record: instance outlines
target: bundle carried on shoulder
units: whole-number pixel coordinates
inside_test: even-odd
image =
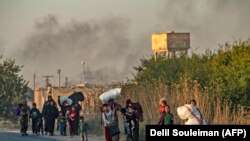
[[[120,98],[121,96],[121,88],[115,88],[113,89],[112,89],[103,93],[99,96],[99,98],[103,104],[108,103],[108,101],[112,99],[116,100]]]
[[[73,102],[74,103],[76,103],[80,101],[84,101],[85,98],[83,93],[80,91],[76,92],[75,92],[67,98],[71,99]]]
[[[204,124],[203,122],[203,118],[202,120],[201,115],[197,108],[191,104],[186,104],[183,106],[181,106],[177,108],[177,113],[179,117],[183,120],[186,120],[185,125],[199,125]]]
[[[62,104],[63,106],[64,101],[65,102],[69,105],[71,105],[75,103],[79,103],[77,102],[82,101],[84,100],[84,96],[82,92],[78,91],[80,92],[73,92],[70,96],[66,97],[68,96],[60,96],[58,103],[59,101],[61,106]]]
[[[60,96],[60,100],[59,98],[61,106],[63,103],[64,102],[66,101],[69,105],[72,105],[73,102],[72,99],[71,99],[66,96]]]

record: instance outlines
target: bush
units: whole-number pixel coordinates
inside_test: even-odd
[[[177,83],[181,83],[183,77],[187,77],[198,81],[202,88],[207,88],[210,95],[216,94],[220,95],[223,99],[223,101],[231,101],[233,105],[242,104],[240,105],[250,106],[250,40],[242,42],[236,42],[232,45],[226,44],[220,48],[217,52],[213,53],[210,51],[205,52],[207,53],[201,55],[193,53],[190,57],[182,56],[171,58],[170,59],[160,58],[156,61],[153,60],[153,58],[149,59],[142,59],[141,63],[138,67],[134,67],[136,71],[134,78],[137,83],[144,84],[152,84],[157,82],[161,82],[165,84],[169,85]]]

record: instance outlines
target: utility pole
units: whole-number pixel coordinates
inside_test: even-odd
[[[45,78],[45,83],[47,88],[48,87],[52,85],[49,83],[49,78],[55,77],[51,75],[47,75],[45,76],[41,76]]]
[[[85,84],[84,83],[85,79],[84,72],[85,74],[84,69],[85,62],[83,60],[81,63],[83,68],[82,73],[81,83]]]
[[[59,70],[57,72],[59,76],[58,77],[59,88],[60,88],[60,84],[61,74],[61,69],[57,69]]]
[[[68,77],[65,77],[65,86],[67,89],[68,85]]]
[[[33,90],[35,91],[36,85],[36,74],[34,72],[33,79],[33,88],[34,86]]]

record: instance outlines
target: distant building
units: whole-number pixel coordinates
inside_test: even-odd
[[[75,92],[79,92],[79,91],[83,93],[85,98],[83,102],[79,104],[81,104],[83,111],[83,112],[87,113],[92,111],[93,112],[97,110],[98,110],[99,106],[101,103],[99,99],[99,95],[105,91],[109,89],[108,88],[107,86],[96,86],[88,87],[81,85],[80,85],[73,87],[69,88],[49,87],[48,89],[42,88],[35,89],[34,94],[34,101],[37,105],[38,110],[42,110],[44,102],[47,101],[48,95],[51,95],[53,99],[56,103],[59,110],[60,110],[60,105],[59,107],[58,100],[59,96],[69,96],[73,94]]]
[[[162,54],[168,58],[176,55],[176,52],[184,52],[184,54],[187,54],[190,47],[190,33],[182,33],[169,32],[165,33],[156,33],[152,34],[152,49],[154,53],[154,55],[155,61],[159,55]]]

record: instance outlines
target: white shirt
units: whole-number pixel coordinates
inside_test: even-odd
[[[102,113],[102,117],[104,122],[104,126],[106,126],[113,122],[114,120],[114,115],[112,111],[112,110],[107,111],[109,112],[104,112]]]

